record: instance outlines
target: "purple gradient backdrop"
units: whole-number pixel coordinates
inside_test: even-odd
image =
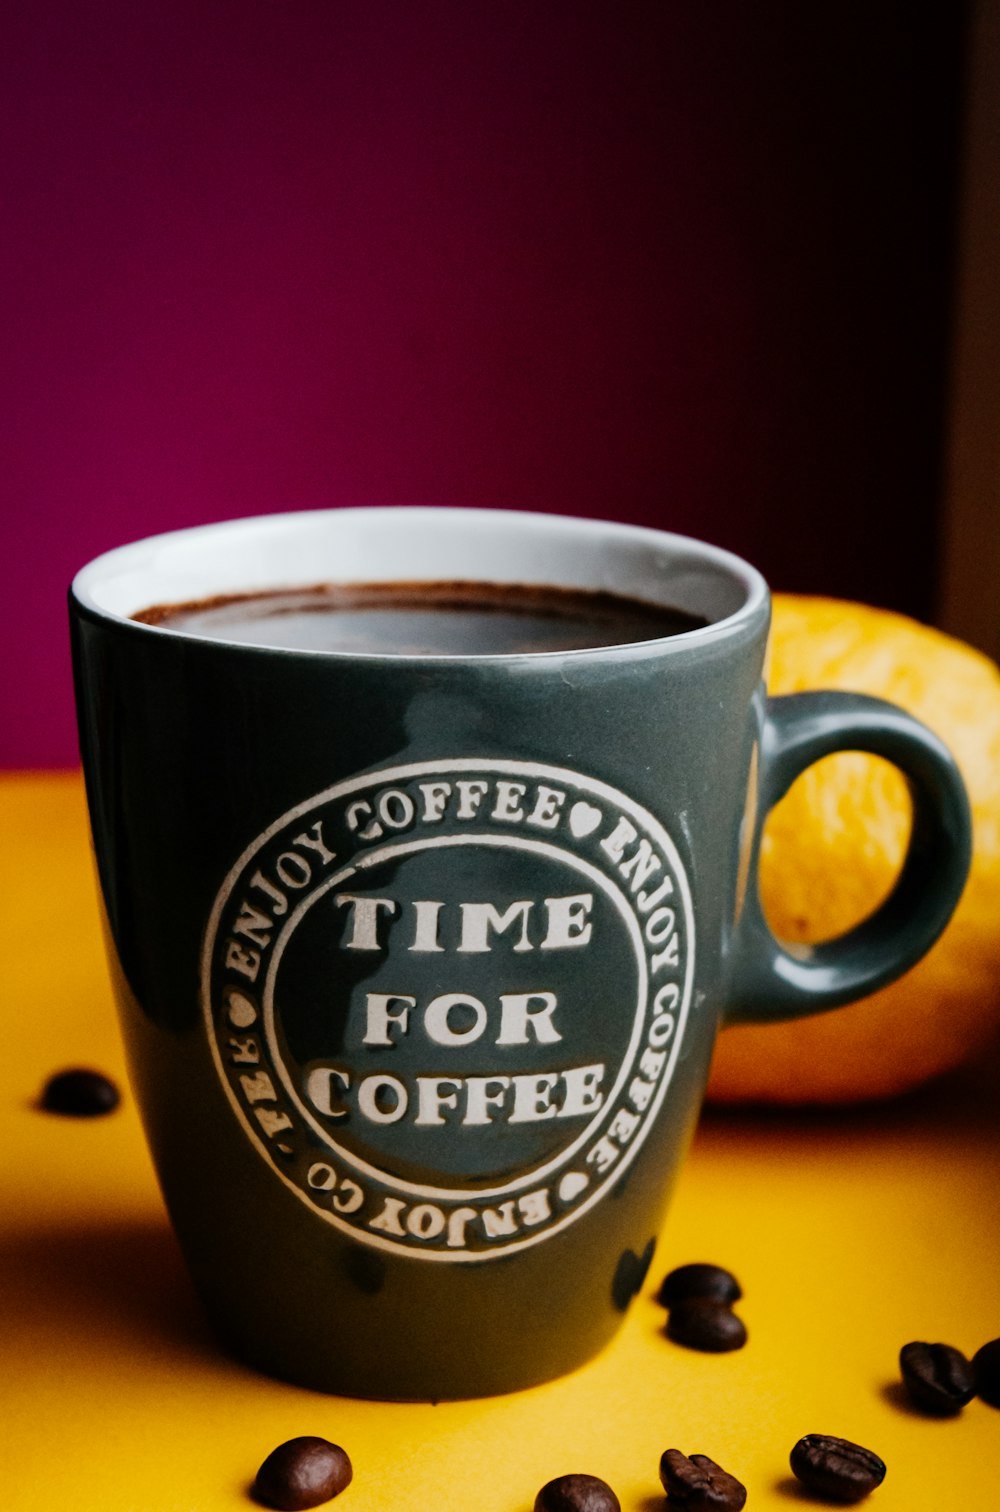
[[[778,586],[854,595],[925,616],[931,603],[961,9],[846,5],[831,24],[797,3],[710,7],[578,0],[291,0],[51,2],[7,11],[0,89],[6,141],[1,269],[7,353],[0,397],[6,590],[0,602],[0,766],[71,765],[76,759],[63,595],[72,572],[99,551],[150,532],[281,507],[382,502],[506,506],[615,517],[696,533],[752,557]]]

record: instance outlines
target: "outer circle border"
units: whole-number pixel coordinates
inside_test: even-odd
[[[208,1043],[219,1079],[232,1107],[259,1156],[307,1209],[357,1242],[411,1259],[443,1263],[479,1263],[501,1258],[544,1242],[569,1227],[606,1195],[610,1187],[635,1159],[658,1115],[674,1073],[686,1027],[692,994],[696,941],[693,903],[687,873],[676,846],[662,824],[646,809],[612,785],[564,767],[529,761],[463,757],[414,762],[369,771],[336,783],[287,810],[252,841],[229,870],[218,891],[206,926],[201,955],[201,1006]],[[684,975],[671,1049],[655,1095],[643,1116],[643,1123],[612,1169],[589,1196],[543,1230],[489,1250],[460,1252],[424,1249],[402,1245],[348,1223],[332,1210],[320,1208],[303,1188],[271,1161],[232,1089],[217,1045],[211,998],[212,956],[221,916],[236,883],[261,849],[278,833],[318,807],[384,782],[402,782],[424,774],[439,775],[458,772],[476,772],[561,782],[597,797],[638,821],[668,857],[683,908],[686,936]]]

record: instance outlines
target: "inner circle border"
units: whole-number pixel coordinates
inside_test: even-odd
[[[338,1157],[359,1172],[411,1196],[447,1201],[482,1200],[507,1196],[552,1175],[593,1136],[598,1126],[608,1119],[637,1053],[648,1002],[648,970],[634,914],[621,907],[622,890],[584,859],[553,844],[517,836],[472,834],[393,843],[365,853],[363,869],[374,868],[380,861],[426,848],[481,845],[540,853],[570,866],[597,883],[612,899],[625,921],[637,959],[639,987],[629,1044],[614,1083],[598,1113],[587,1126],[543,1165],[526,1169],[516,1179],[494,1188],[451,1189],[408,1182],[366,1162],[353,1152],[340,1146],[309,1112],[293,1085],[275,1040],[273,1000],[275,980],[283,951],[298,920],[319,897],[345,880],[346,868],[330,877],[306,897],[284,923],[280,934],[275,940],[261,999],[264,1030],[273,1065],[278,1071],[287,1095],[307,1124]]]
[[[451,1263],[476,1263],[500,1258],[549,1240],[594,1207],[635,1159],[655,1121],[671,1083],[685,1033],[692,993],[696,944],[694,909],[686,868],[668,831],[648,810],[614,786],[566,767],[527,761],[464,757],[415,762],[368,771],[334,784],[284,812],[246,847],[221,883],[207,923],[201,953],[201,1006],[208,1044],[221,1083],[232,1108],[261,1158],[294,1195],[312,1212],[357,1242],[413,1259]],[[542,1231],[521,1237],[509,1244],[482,1251],[432,1250],[398,1244],[343,1220],[334,1210],[321,1208],[297,1182],[273,1163],[234,1092],[217,1044],[211,998],[212,958],[222,914],[237,882],[256,855],[280,832],[323,805],[383,783],[405,781],[423,775],[442,775],[462,772],[558,781],[610,804],[620,812],[637,820],[668,858],[683,911],[686,939],[683,980],[671,1048],[655,1094],[638,1129],[609,1174],[588,1197]]]

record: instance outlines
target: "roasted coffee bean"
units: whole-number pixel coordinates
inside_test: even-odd
[[[973,1357],[972,1363],[976,1392],[983,1401],[994,1407],[1000,1407],[1000,1337],[982,1346]]]
[[[585,1474],[568,1474],[549,1481],[537,1494],[534,1505],[534,1512],[621,1512],[619,1499],[607,1483],[596,1477]]]
[[[828,1499],[845,1503],[858,1501],[880,1485],[886,1475],[886,1467],[883,1461],[871,1451],[844,1439],[820,1434],[809,1434],[800,1439],[791,1452],[790,1461],[792,1472],[808,1490]]]
[[[959,1350],[946,1344],[932,1344],[915,1341],[902,1346],[899,1358],[902,1379],[909,1395],[915,1404],[927,1412],[939,1415],[957,1414],[975,1395],[975,1378],[971,1363]]]
[[[671,1308],[680,1300],[692,1297],[701,1297],[725,1304],[731,1304],[741,1298],[742,1290],[740,1284],[732,1273],[722,1267],[707,1263],[696,1262],[683,1265],[668,1273],[661,1284],[657,1299],[666,1308]]]
[[[747,1491],[743,1484],[707,1456],[698,1454],[687,1457],[675,1448],[664,1452],[660,1461],[660,1479],[667,1496],[668,1508],[685,1509],[685,1512],[740,1512],[746,1503]]]
[[[353,1471],[349,1457],[342,1448],[320,1437],[302,1436],[285,1442],[271,1452],[258,1470],[253,1489],[254,1497],[265,1506],[284,1512],[294,1512],[318,1506],[335,1497],[351,1483]]]
[[[689,1297],[679,1301],[670,1309],[665,1332],[673,1341],[692,1349],[704,1352],[728,1352],[742,1347],[747,1342],[747,1330],[741,1319],[725,1304],[702,1297]]]
[[[112,1111],[119,1105],[120,1095],[115,1084],[102,1073],[75,1067],[53,1075],[43,1089],[40,1104],[45,1111],[75,1117],[89,1117],[102,1115]]]

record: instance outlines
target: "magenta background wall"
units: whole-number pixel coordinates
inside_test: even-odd
[[[0,598],[0,765],[72,765],[76,756],[63,599],[71,573],[97,551],[150,532],[273,508],[380,502],[507,506],[609,516],[696,533],[752,557],[778,586],[853,595],[926,616],[932,603],[962,7],[848,4],[824,12],[796,3],[696,7],[664,0],[212,0],[57,0],[8,9],[0,67],[5,139],[0,285],[5,333],[0,410],[6,593]]]

